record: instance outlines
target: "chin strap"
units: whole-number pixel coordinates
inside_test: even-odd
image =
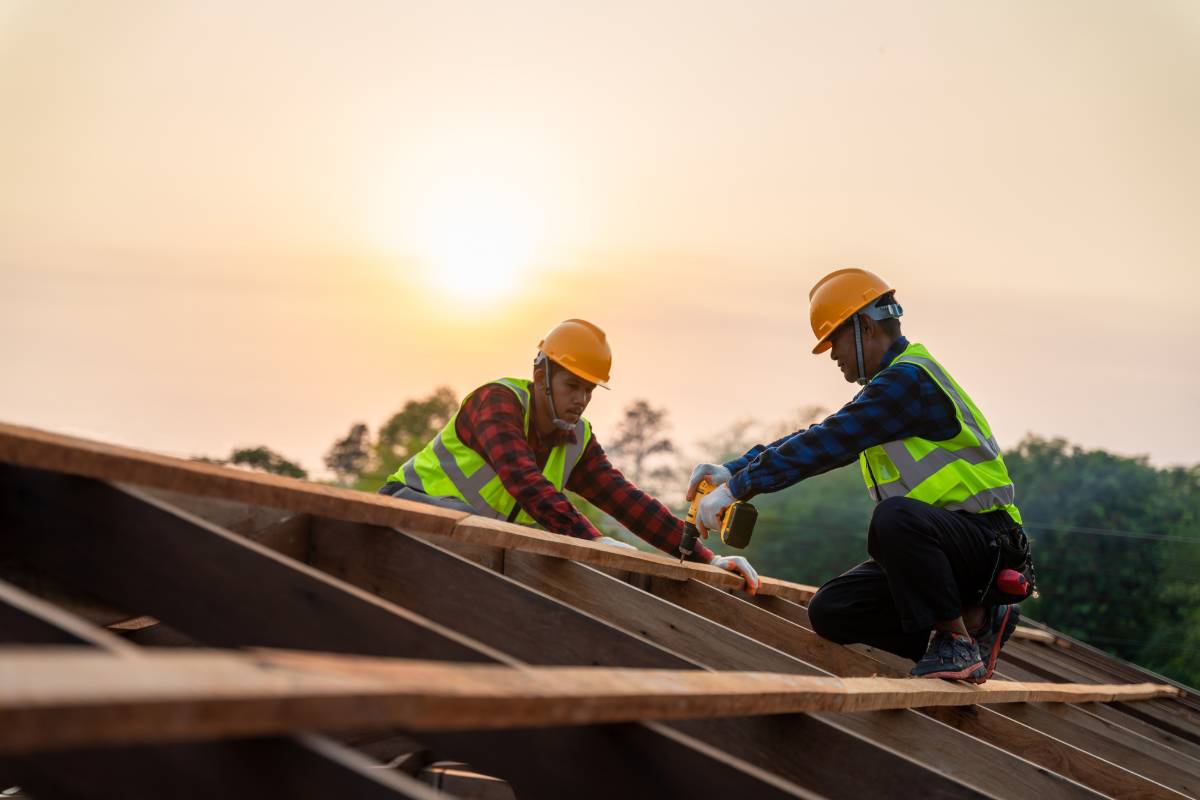
[[[538,358],[534,366],[541,364],[545,366],[544,379],[544,390],[552,422],[557,429],[564,431],[571,431],[575,429],[576,425],[558,417],[553,398],[551,388],[551,372],[554,364],[543,354],[539,354]]]
[[[870,381],[866,375],[862,341],[861,323],[859,315],[856,313],[853,317],[853,324],[855,340],[856,361],[857,373],[856,382],[860,385],[865,385]]]
[[[870,379],[867,375],[862,342],[862,332],[860,315],[865,315],[876,321],[900,317],[904,314],[902,307],[895,302],[881,306],[875,305],[868,306],[853,315],[853,325],[854,329],[857,373],[856,382],[860,385],[866,385]]]

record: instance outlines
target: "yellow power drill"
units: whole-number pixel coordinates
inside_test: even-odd
[[[720,524],[720,537],[723,544],[738,549],[744,548],[749,544],[757,517],[757,509],[749,503],[735,500],[726,510]],[[679,547],[681,564],[693,551],[700,533],[695,522],[701,498],[716,488],[707,478],[702,478],[697,488],[686,518],[683,535]]]

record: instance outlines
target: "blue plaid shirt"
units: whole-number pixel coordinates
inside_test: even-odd
[[[778,491],[805,479],[851,463],[864,451],[873,446],[913,436],[939,442],[953,438],[961,431],[952,401],[926,372],[913,364],[903,363],[891,366],[892,361],[908,346],[908,341],[901,336],[883,356],[880,370],[852,401],[820,423],[788,435],[768,445],[757,445],[742,456],[724,464],[734,475],[728,486],[736,499],[747,500],[757,494]]]

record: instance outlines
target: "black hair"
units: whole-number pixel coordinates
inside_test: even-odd
[[[875,321],[875,323],[885,335],[894,340],[901,336],[901,323],[899,318],[890,318],[882,320]],[[881,296],[874,304],[877,307],[884,307],[895,303],[894,291],[890,291]]]

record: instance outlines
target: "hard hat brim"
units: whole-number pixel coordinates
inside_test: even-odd
[[[576,366],[566,364],[555,356],[545,353],[546,357],[557,365],[578,377],[608,391],[611,388],[607,385],[608,379],[606,378],[602,380],[597,376],[592,375]]]

